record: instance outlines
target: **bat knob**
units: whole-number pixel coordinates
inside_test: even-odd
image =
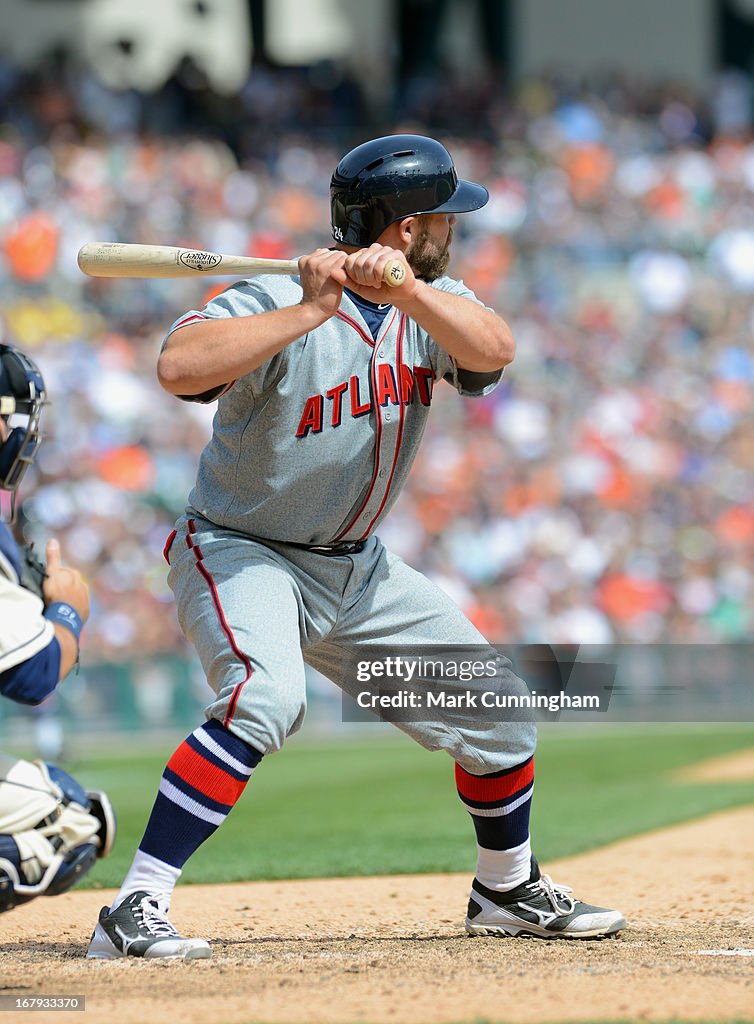
[[[402,261],[395,259],[390,259],[386,265],[383,274],[383,279],[386,284],[391,287],[399,287],[404,283],[406,276],[405,266]]]

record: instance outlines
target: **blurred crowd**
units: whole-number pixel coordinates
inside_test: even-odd
[[[380,533],[387,544],[445,588],[491,640],[499,642],[713,642],[749,638],[754,614],[754,148],[751,136],[751,81],[735,72],[724,73],[705,97],[680,88],[615,78],[595,84],[544,79],[505,89],[492,78],[467,86],[445,75],[404,83],[391,123],[379,119],[354,83],[326,68],[311,76],[256,69],[243,95],[226,104],[174,81],[156,97],[112,93],[86,74],[56,71],[25,78],[3,64],[0,74],[0,336],[29,348],[43,369],[52,398],[38,470],[25,485],[21,529],[38,544],[54,533],[92,585],[93,611],[83,650],[87,660],[114,661],[185,649],[166,584],[161,549],[192,485],[198,455],[209,434],[213,409],[182,403],[159,390],[153,370],[162,337],[173,319],[226,286],[222,281],[93,281],[78,273],[75,256],[80,244],[99,239],[173,244],[286,259],[328,242],[328,183],[337,158],[351,145],[390,129],[435,133],[451,149],[460,172],[489,185],[491,203],[458,223],[451,271],[511,322],[519,350],[500,387],[486,400],[459,400],[448,387],[437,387],[432,423],[406,490]]]

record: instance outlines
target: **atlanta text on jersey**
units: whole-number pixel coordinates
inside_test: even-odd
[[[306,399],[296,434],[299,439],[305,437],[310,433],[320,433],[326,420],[331,427],[339,427],[345,410],[354,418],[366,415],[376,406],[399,405],[399,388],[393,367],[387,363],[378,363],[374,370],[374,402],[370,397],[368,389],[356,374],[331,388],[324,393],[316,394]],[[409,405],[415,396],[422,405],[429,406],[431,402],[433,378],[433,371],[428,367],[400,365],[400,405]]]

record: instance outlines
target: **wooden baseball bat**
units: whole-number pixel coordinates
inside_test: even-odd
[[[177,247],[128,243],[93,242],[84,245],[78,252],[78,266],[84,274],[94,277],[117,278],[179,278],[199,276],[250,276],[256,274],[298,274],[298,263],[294,260],[281,260],[229,255]],[[387,263],[383,276],[385,283],[392,287],[399,287],[405,279],[405,269],[401,261],[394,259]]]

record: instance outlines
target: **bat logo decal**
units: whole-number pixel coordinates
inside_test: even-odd
[[[217,254],[200,251],[185,251],[180,253],[179,258],[181,263],[193,269],[200,271],[209,271],[216,267],[221,261],[222,257]]]

